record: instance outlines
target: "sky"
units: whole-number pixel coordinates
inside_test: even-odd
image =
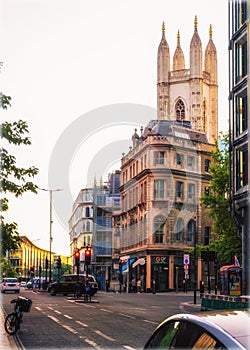
[[[12,107],[6,111],[2,111],[1,120],[12,122],[22,119],[28,122],[31,146],[7,147],[12,154],[16,156],[18,165],[23,167],[36,166],[40,173],[33,180],[40,188],[53,190],[52,201],[53,206],[52,249],[56,254],[69,255],[69,234],[68,221],[71,215],[73,202],[80,190],[93,183],[93,178],[104,181],[109,172],[119,168],[121,151],[128,153],[134,129],[154,118],[156,106],[157,51],[161,38],[163,20],[166,28],[165,35],[170,48],[171,60],[176,47],[178,30],[180,30],[181,44],[185,57],[186,68],[189,68],[189,48],[194,29],[194,19],[196,14],[198,21],[198,32],[202,42],[203,54],[209,38],[209,27],[212,23],[214,43],[217,49],[219,94],[219,131],[228,131],[228,47],[227,0],[179,0],[178,2],[166,0],[104,0],[0,0],[1,62],[0,84],[2,93],[12,96]],[[49,192],[40,190],[37,195],[28,193],[17,199],[13,196],[9,196],[10,208],[5,217],[8,222],[17,221],[20,235],[26,236],[40,248],[49,249]]]

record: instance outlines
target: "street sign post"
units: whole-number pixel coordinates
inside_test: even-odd
[[[183,261],[184,264],[189,265],[190,261],[189,256],[189,254],[184,254]]]

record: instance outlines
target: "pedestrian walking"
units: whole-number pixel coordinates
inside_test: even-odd
[[[106,281],[106,292],[109,292],[110,287],[110,283],[108,279]]]
[[[137,281],[137,293],[140,293],[141,291],[141,282],[139,278]]]

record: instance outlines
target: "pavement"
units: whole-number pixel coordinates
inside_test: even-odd
[[[18,341],[17,336],[12,336],[7,334],[5,330],[4,325],[5,316],[2,306],[0,310],[1,315],[1,319],[0,336],[0,348],[1,350],[14,349],[12,350],[18,349],[22,349],[22,347],[20,346],[18,346]]]
[[[5,350],[9,349],[14,350],[24,350],[19,339],[18,334],[12,336],[7,334],[4,327],[4,321],[6,316],[2,307],[0,309],[1,322],[0,335],[0,350]],[[184,302],[180,304],[182,309],[184,313],[185,311],[185,306],[191,306],[197,309],[197,308],[201,309],[200,298],[197,297],[197,304],[189,303],[191,302],[184,303]],[[165,293],[158,293],[161,294],[173,294],[173,293],[179,296],[183,295],[187,295],[186,293],[178,292],[179,293],[172,292],[169,292]],[[37,290],[38,294],[39,293],[44,291]]]

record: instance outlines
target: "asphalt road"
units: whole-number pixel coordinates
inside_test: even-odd
[[[84,302],[82,298],[77,301],[72,297],[68,297],[61,295],[51,296],[46,293],[36,293],[26,289],[22,289],[20,295],[30,298],[33,302],[31,312],[24,314],[23,322],[17,336],[20,346],[24,349],[123,349],[131,350],[136,349],[142,349],[144,345],[158,323],[167,317],[175,313],[186,312],[194,313],[200,311],[199,307],[192,305],[193,299],[192,293],[186,294],[182,293],[132,294],[126,294],[99,292],[93,297],[91,303]],[[13,294],[4,294],[2,297],[2,305],[6,313],[11,312],[12,306],[9,301],[17,296]]]

